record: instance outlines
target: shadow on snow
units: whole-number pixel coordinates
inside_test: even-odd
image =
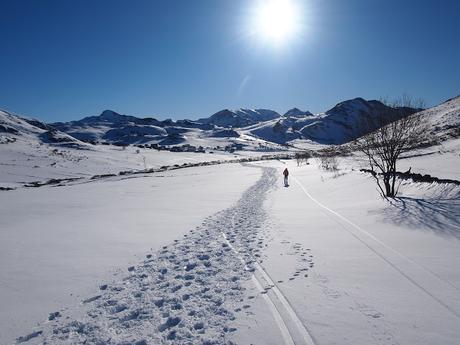
[[[457,189],[454,194],[450,189],[444,189],[438,196],[424,199],[420,198],[404,197],[400,197],[393,199],[383,213],[385,221],[391,222],[398,225],[408,226],[413,229],[431,231],[437,235],[454,237],[460,240],[460,190]]]

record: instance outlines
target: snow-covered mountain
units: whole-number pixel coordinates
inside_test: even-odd
[[[15,141],[19,139],[63,146],[74,147],[85,147],[84,143],[65,133],[35,119],[24,118],[5,111],[0,110],[0,142],[4,142]]]
[[[109,110],[104,111],[101,115],[86,117],[81,120],[64,123],[56,123],[50,124],[55,128],[65,132],[80,140],[88,141],[130,144],[149,143],[157,143],[161,145],[174,145],[186,143],[188,136],[221,137],[235,138],[240,136],[239,132],[270,142],[278,144],[285,144],[293,140],[302,139],[323,144],[341,144],[354,139],[363,134],[362,127],[363,120],[394,112],[391,108],[378,101],[367,101],[361,98],[354,98],[340,103],[324,113],[314,115],[308,111],[303,111],[297,108],[290,109],[282,116],[273,110],[263,109],[242,109],[234,110],[224,109],[207,118],[202,118],[196,121],[186,120],[175,121],[171,120],[160,121],[153,118],[139,118],[134,116],[122,115]],[[222,127],[232,131],[221,131]],[[414,112],[408,109],[407,114]]]
[[[93,142],[100,141],[111,143],[119,143],[128,144],[166,141],[171,142],[171,136],[175,137],[180,134],[186,132],[190,129],[212,130],[214,126],[193,121],[187,120],[183,120],[173,121],[169,119],[162,121],[152,118],[139,118],[134,116],[122,115],[110,110],[105,110],[98,116],[89,116],[77,121],[52,123],[51,126],[67,133],[80,140]]]
[[[89,116],[77,121],[53,123],[49,125],[80,140],[94,142],[122,143],[127,144],[156,143],[163,145],[175,145],[185,143],[188,137],[227,138],[236,138],[240,136],[236,129],[274,119],[280,118],[279,114],[275,111],[263,109],[253,110],[241,109],[236,111],[223,110],[208,118],[204,118],[197,121],[187,120],[169,120],[160,121],[153,118],[139,118],[134,116],[122,115],[110,110],[105,110],[98,116]]]
[[[165,120],[161,121],[151,117],[141,118],[135,116],[123,115],[107,109],[97,116],[89,116],[77,121],[52,123],[48,125],[35,120],[24,119],[3,111],[0,123],[0,131],[4,133],[20,132],[24,135],[32,133],[44,142],[61,143],[76,141],[101,142],[116,144],[137,144],[154,143],[162,145],[171,145],[188,144],[206,146],[206,141],[212,139],[237,139],[241,141],[250,141],[254,139],[284,145],[293,141],[304,140],[314,143],[325,144],[343,144],[365,134],[363,123],[381,116],[406,116],[417,111],[413,109],[393,109],[376,100],[365,100],[361,97],[341,102],[326,112],[317,114],[295,108],[290,109],[282,116],[273,110],[257,109],[222,110],[209,117],[196,120]],[[438,135],[447,138],[459,135],[459,120],[460,96],[449,100],[442,104],[425,111]]]
[[[202,118],[197,121],[201,123],[212,124],[216,126],[223,127],[240,128],[252,125],[258,123],[279,118],[280,114],[272,110],[264,109],[257,109],[253,110],[249,109],[243,109],[233,110],[225,109],[214,114],[208,118]]]
[[[313,114],[311,112],[307,111],[303,111],[297,108],[293,108],[289,110],[284,114],[284,117],[297,117],[301,118],[307,116],[313,116]]]
[[[379,101],[373,100],[367,101],[361,98],[356,98],[339,103],[331,109],[322,114],[317,115],[316,121],[306,121],[305,126],[299,128],[302,122],[297,123],[297,127],[303,138],[325,144],[342,144],[355,139],[366,133],[363,129],[368,127],[363,125],[366,123],[374,123],[373,119],[376,119],[381,116],[390,117],[400,117],[409,115],[417,111],[409,108],[399,109],[395,109],[388,106]]]
[[[354,98],[340,103],[324,113],[314,115],[309,112],[304,112],[296,108],[289,110],[284,116],[274,120],[265,122],[245,129],[246,134],[255,136],[265,140],[283,144],[296,139],[303,139],[322,144],[342,144],[355,139],[364,134],[363,127],[364,122],[374,119],[382,115],[388,116],[393,114],[397,116],[405,116],[415,112],[415,109],[394,109],[374,100],[367,101],[361,98]]]

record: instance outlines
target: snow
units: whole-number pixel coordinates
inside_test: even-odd
[[[82,148],[86,148],[89,146],[67,134],[52,128],[45,124],[33,119],[23,118],[5,111],[0,110],[0,143],[3,144],[11,140],[21,139],[27,141],[37,141],[41,143],[56,144],[56,146]]]
[[[207,162],[220,160],[224,161],[247,157],[254,157],[261,156],[265,152],[249,151],[241,151],[230,153],[222,151],[212,150],[213,153],[198,153],[161,151],[132,147],[125,148],[109,145],[88,145],[86,150],[67,147],[53,146],[41,143],[29,138],[17,137],[16,141],[8,144],[0,144],[0,154],[2,158],[0,165],[0,187],[20,187],[26,182],[43,181],[53,178],[90,178],[95,175],[106,174],[117,174],[121,171],[136,171],[167,166],[180,165],[187,163]],[[216,139],[205,139],[206,144],[223,143]]]
[[[339,171],[323,171],[315,159],[298,167],[294,159],[200,166],[144,173],[145,169],[201,162],[259,156],[259,151],[199,153],[159,151],[140,148],[82,144],[78,148],[61,146],[58,139],[68,139],[67,134],[51,132],[58,143],[42,142],[39,137],[49,130],[2,111],[2,124],[18,130],[19,134],[4,131],[1,136],[0,187],[17,189],[0,191],[0,343],[5,344],[175,344],[335,344],[348,345],[389,344],[456,345],[460,336],[460,202],[460,186],[452,184],[402,182],[398,198],[390,201],[380,198],[371,175],[358,171],[366,165],[357,155],[338,158]],[[411,152],[398,163],[398,170],[432,175],[439,178],[460,180],[460,140],[455,138],[459,104],[456,98],[428,111],[434,132],[442,139],[437,145]],[[270,137],[277,122],[286,125],[280,136],[289,134],[297,119],[281,118],[236,131],[239,138],[213,138],[195,127],[179,133],[187,142],[203,143],[207,146],[232,143],[249,143],[253,149],[268,142],[252,137],[252,130]],[[37,188],[26,188],[27,183],[52,179],[69,179]],[[323,146],[297,138],[292,141],[296,146],[315,149]],[[290,186],[283,187],[282,172],[287,167],[290,172]],[[103,117],[110,122],[121,115],[106,112]],[[119,171],[133,171],[137,174],[118,175]],[[91,178],[99,174],[114,174],[103,178]]]
[[[212,167],[180,170],[152,176],[91,183],[58,188],[44,187],[37,189],[21,189],[0,194],[0,236],[2,269],[0,273],[0,305],[1,343],[10,342],[38,322],[45,320],[48,314],[81,301],[92,291],[112,278],[111,273],[119,269],[125,272],[127,267],[137,263],[146,253],[160,249],[164,245],[168,245],[202,223],[202,219],[230,206],[237,200],[242,192],[259,178],[261,172],[257,169],[230,165],[223,169]],[[234,182],[234,175],[241,176],[237,186]]]
[[[460,153],[460,142],[459,138],[454,140],[445,141],[437,145],[415,152],[410,152],[407,158],[401,160],[398,166],[398,171],[405,171],[412,167],[412,172],[417,172],[423,174],[430,174],[439,178],[446,179],[459,179]]]
[[[295,120],[285,118],[281,118],[281,119],[265,122],[261,124],[250,127],[250,129],[246,130],[245,129],[245,133],[262,139],[268,141],[280,144],[284,144],[300,137],[300,134],[292,130],[291,126]]]
[[[374,100],[368,101],[361,98],[356,98],[339,103],[331,109],[323,113],[313,115],[308,112],[303,112],[295,108],[287,112],[284,116],[269,120],[248,125],[240,130],[247,135],[250,135],[268,141],[280,144],[302,145],[312,142],[319,144],[342,144],[355,139],[363,134],[363,125],[366,120],[377,118],[380,114],[395,113],[393,109],[386,106],[382,103]],[[458,118],[448,123],[458,123]],[[453,108],[458,107],[458,104],[454,103]],[[434,109],[431,113],[438,113]],[[402,114],[395,114],[399,116]]]
[[[356,98],[350,100],[344,101],[338,104],[331,109],[322,114],[319,114],[312,118],[298,121],[296,127],[303,137],[324,144],[342,144],[355,139],[363,134],[363,125],[366,121],[373,120],[382,114],[388,115],[393,109],[376,100],[367,101],[361,98]],[[299,127],[304,124],[302,128]]]
[[[444,138],[444,140],[449,138],[451,136],[458,136],[459,131],[460,113],[460,95],[436,106],[423,111],[423,114],[427,116],[431,126],[433,132],[439,136]]]
[[[53,344],[75,344],[83,341],[119,344],[126,342],[200,344],[209,341],[263,344],[394,344],[456,344],[459,336],[460,300],[459,248],[460,231],[457,187],[404,183],[401,188],[404,197],[391,204],[379,198],[372,178],[358,171],[360,162],[348,159],[341,159],[338,173],[323,171],[314,163],[297,167],[294,161],[278,161],[190,168],[129,178],[119,177],[58,187],[46,187],[2,192],[0,220],[3,268],[0,273],[2,342],[24,341],[33,344],[46,339]],[[282,187],[281,173],[287,165],[290,171],[290,187]],[[433,167],[441,155],[426,155]],[[458,173],[458,165],[451,161],[450,169]]]
[[[89,145],[79,141],[119,144],[156,144],[170,146],[185,144],[196,146],[211,147],[232,145],[237,140],[249,150],[282,150],[284,144],[293,144],[300,147],[315,142],[319,144],[341,144],[355,139],[363,133],[363,122],[367,119],[372,119],[380,114],[392,112],[392,109],[375,100],[367,101],[361,98],[354,98],[340,103],[324,113],[314,114],[294,108],[282,116],[274,111],[266,109],[253,109],[223,110],[209,117],[195,121],[187,120],[168,120],[160,121],[150,117],[144,118],[119,114],[108,109],[97,116],[91,116],[75,121],[46,125],[36,120],[26,119],[7,112],[0,112],[0,131],[9,134],[36,138],[38,142],[56,144],[62,146],[89,149]],[[428,116],[434,132],[443,140],[458,137],[460,97],[456,97],[423,112]],[[0,135],[0,143],[5,140]],[[222,126],[229,130],[222,130]]]
[[[12,129],[13,134],[19,132],[31,134],[41,133],[45,131],[30,124],[23,119],[20,118],[15,115],[5,111],[0,110],[0,125],[4,126],[4,129],[2,126],[2,131],[10,134]]]
[[[198,122],[206,123],[211,124],[222,127],[244,127],[255,124],[260,122],[272,120],[281,117],[278,113],[272,110],[266,109],[245,109],[231,110],[225,109],[214,114],[208,118],[199,119]]]
[[[378,198],[372,179],[353,171],[334,178],[334,173],[319,173],[314,165],[299,168],[290,165],[291,175],[295,176],[289,189],[280,189],[270,210],[277,222],[276,227],[285,231],[273,239],[274,246],[268,248],[264,263],[274,280],[286,280],[295,276],[282,263],[278,253],[283,251],[283,241],[287,241],[284,250],[297,243],[310,249],[314,264],[307,280],[290,284],[286,288],[286,295],[315,339],[320,343],[361,344],[391,344],[395,343],[414,344],[457,344],[459,335],[458,328],[460,309],[460,275],[457,268],[460,263],[459,251],[459,226],[453,215],[440,218],[428,213],[436,213],[445,208],[454,214],[458,214],[458,199],[432,204],[429,198],[426,204],[418,205],[417,199],[407,200],[407,211],[390,205]],[[429,193],[421,188],[411,188],[415,195],[407,193],[408,197],[415,198]],[[293,255],[303,252],[294,250]]]

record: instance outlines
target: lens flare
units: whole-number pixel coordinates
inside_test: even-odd
[[[254,20],[253,24],[255,33],[261,40],[278,45],[282,44],[291,39],[299,32],[300,26],[300,10],[292,0],[267,0],[259,2],[254,11]]]

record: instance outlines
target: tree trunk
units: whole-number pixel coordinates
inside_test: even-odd
[[[391,197],[395,197],[396,193],[395,191],[396,173],[396,162],[395,160],[392,164],[391,169]]]
[[[385,188],[385,193],[387,197],[392,197],[391,193],[391,189],[390,180],[388,174],[385,174],[383,179]]]

